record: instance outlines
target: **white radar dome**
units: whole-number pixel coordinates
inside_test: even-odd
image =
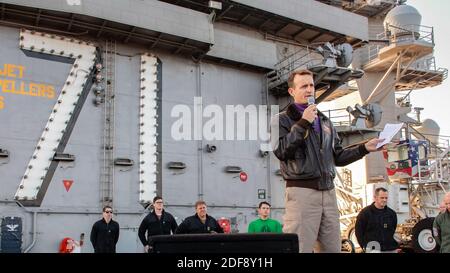
[[[433,143],[437,144],[439,140],[438,136],[440,132],[440,128],[439,126],[434,120],[430,119],[425,119],[420,126],[414,127],[414,128],[422,134],[423,134]]]
[[[414,7],[407,5],[399,5],[388,12],[385,18],[384,22],[385,30],[390,32],[391,35],[400,34],[406,30],[411,31],[418,32],[422,17],[420,13]]]

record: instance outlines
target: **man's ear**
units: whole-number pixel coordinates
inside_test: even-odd
[[[290,96],[293,96],[293,92],[296,91],[292,88],[288,88],[288,92]]]

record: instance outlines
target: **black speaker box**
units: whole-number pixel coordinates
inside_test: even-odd
[[[165,235],[152,236],[150,246],[151,244],[153,253],[298,253],[299,249],[298,236],[292,233],[283,234],[267,233],[257,233],[255,234],[187,234]]]

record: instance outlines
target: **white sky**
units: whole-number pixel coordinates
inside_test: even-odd
[[[434,55],[436,59],[436,66],[450,69],[450,37],[449,33],[450,17],[450,1],[446,0],[408,0],[407,3],[417,9],[422,16],[422,25],[430,26],[434,27],[435,50]],[[441,129],[440,134],[450,136],[450,79],[446,79],[442,84],[434,87],[417,90],[411,93],[411,102],[414,107],[423,107],[424,109],[421,113],[421,119],[431,118],[437,122]]]

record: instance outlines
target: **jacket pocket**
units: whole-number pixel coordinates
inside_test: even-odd
[[[310,151],[306,150],[302,150],[296,153],[296,158],[290,163],[293,165],[289,166],[294,170],[296,175],[302,176],[302,178],[312,178],[319,175],[315,175],[315,171],[316,167],[314,166],[314,162],[316,162],[316,160],[310,156]]]

